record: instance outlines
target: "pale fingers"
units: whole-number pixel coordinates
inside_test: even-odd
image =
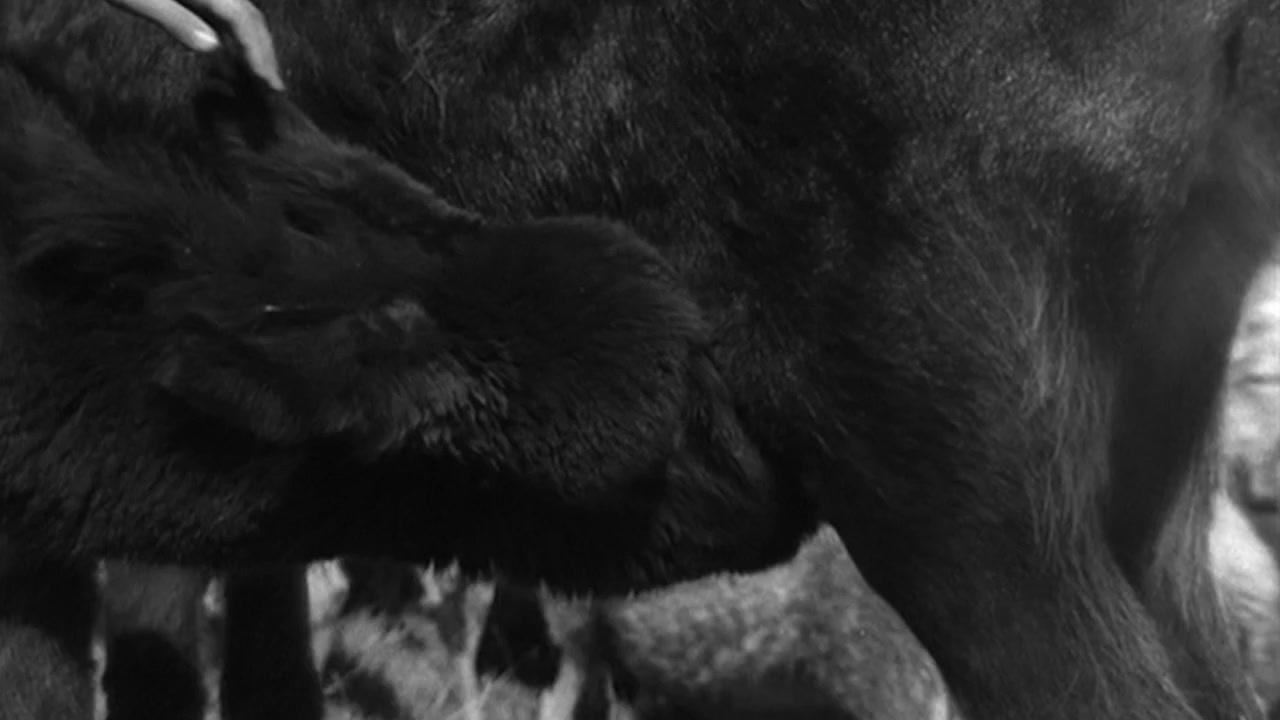
[[[110,2],[159,25],[183,44],[194,50],[204,52],[216,49],[220,44],[214,30],[194,13],[173,0],[107,0]]]
[[[218,18],[227,25],[242,47],[245,58],[251,69],[274,89],[283,90],[284,86],[279,70],[272,39],[262,13],[248,0],[107,0],[121,7],[156,23],[189,48],[203,52],[214,50],[220,45],[215,31],[191,9],[196,9]]]
[[[203,9],[225,21],[243,47],[247,62],[255,72],[277,90],[283,90],[284,86],[280,73],[273,42],[264,17],[258,8],[247,0],[182,0],[189,6]]]

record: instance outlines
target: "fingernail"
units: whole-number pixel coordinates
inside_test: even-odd
[[[198,29],[193,31],[191,36],[193,49],[203,52],[209,52],[219,47],[220,43],[216,35],[208,30],[202,29]]]

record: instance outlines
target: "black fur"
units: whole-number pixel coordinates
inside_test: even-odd
[[[301,568],[263,568],[243,569],[228,574],[224,585],[225,603],[224,657],[220,693],[222,716],[225,720],[278,720],[319,718],[324,715],[319,676],[312,657],[306,574]]]
[[[539,596],[534,590],[499,581],[495,585],[493,599],[487,612],[476,659],[476,669],[479,674],[497,677],[505,676],[513,678],[525,685],[540,690],[550,688],[554,683],[560,667],[560,651],[551,640]]]
[[[199,667],[192,664],[188,658],[177,652],[168,636],[157,631],[140,630],[123,633],[112,639],[106,650],[108,662],[102,677],[103,692],[107,695],[108,720],[202,720],[205,716],[205,704],[207,700]],[[300,717],[320,717],[318,713]]]
[[[1273,65],[1258,44],[1278,10],[1263,3],[1249,28],[1243,0],[857,2],[532,0],[450,3],[275,0],[266,4],[294,99],[320,129],[382,152],[465,213],[360,150],[335,144],[287,109],[212,102],[201,71],[148,28],[73,0],[9,0],[0,41],[0,197],[5,263],[1,527],[25,545],[53,555],[126,552],[179,560],[301,559],[342,551],[425,559],[453,556],[573,590],[634,588],[722,567],[758,566],[790,553],[821,507],[871,582],[932,652],[966,715],[977,718],[1237,718],[1252,713],[1201,559],[1209,482],[1204,471],[1225,354],[1245,283],[1267,252],[1276,226],[1273,88],[1256,85]],[[530,217],[609,216],[631,227],[588,221]]]
[[[78,103],[51,80],[56,63],[43,54],[15,51],[2,79],[11,104],[0,145],[0,209],[4,212],[11,307],[8,402],[22,410],[0,442],[9,478],[0,520],[17,541],[55,555],[126,554],[159,561],[212,562],[309,559],[348,550],[426,560],[458,554],[471,564],[499,562],[516,573],[584,587],[599,583],[619,589],[730,564],[748,566],[787,554],[809,520],[795,517],[801,495],[773,478],[742,431],[713,362],[702,316],[666,263],[648,244],[620,225],[582,217],[502,225],[450,208],[425,188],[369,153],[330,141],[282,101],[263,119],[259,107],[208,83],[192,89],[199,111],[190,125],[190,152],[147,146],[149,135],[123,125],[89,143],[68,119]],[[48,438],[77,445],[76,453],[45,461]],[[566,552],[586,538],[597,557]],[[256,152],[244,138],[275,136]],[[544,523],[559,514],[561,532],[547,532]],[[218,507],[217,520],[197,509]]]

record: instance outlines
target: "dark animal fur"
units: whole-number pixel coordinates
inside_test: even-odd
[[[123,554],[184,563],[310,558],[350,549],[425,560],[456,554],[571,584],[628,587],[729,563],[749,565],[790,552],[804,523],[742,433],[708,351],[702,316],[659,255],[625,227],[585,218],[511,224],[489,223],[452,208],[374,155],[324,139],[285,104],[271,110],[279,138],[257,153],[241,141],[263,119],[214,88],[198,87],[191,154],[144,147],[149,136],[124,127],[89,144],[69,123],[43,54],[14,52],[3,80],[10,111],[0,148],[11,313],[10,402],[23,410],[3,439],[8,476],[2,520],[11,537],[52,554]],[[43,463],[48,441],[75,443],[78,451],[61,462]],[[562,532],[546,533],[529,508],[561,514]],[[588,537],[599,551],[597,560],[565,551]],[[220,507],[218,521],[193,515],[191,507]]]
[[[229,574],[224,585],[225,601],[224,661],[222,668],[220,696],[223,717],[229,720],[277,720],[287,718],[319,718],[324,715],[319,676],[312,657],[306,576],[299,568],[272,568],[240,569]]]
[[[1255,42],[1278,11],[1268,6],[1247,29],[1244,1],[867,2],[504,0],[445,3],[265,2],[295,101],[323,129],[393,158],[466,214],[367,154],[337,144],[281,109],[205,100],[196,66],[144,26],[72,0],[9,0],[0,19],[0,214],[5,225],[0,525],[22,545],[56,556],[125,552],[172,560],[301,559],[343,551],[426,559],[452,556],[574,589],[640,587],[722,567],[762,565],[790,553],[821,507],[870,581],[932,653],[970,718],[1236,718],[1253,713],[1202,562],[1209,483],[1202,478],[1226,348],[1246,283],[1276,229],[1272,90],[1256,86],[1278,67]],[[527,219],[565,214],[611,216],[638,231],[596,221]]]

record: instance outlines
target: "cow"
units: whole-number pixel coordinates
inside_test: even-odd
[[[204,564],[289,562],[349,551],[429,560],[462,547],[527,573],[553,557],[549,575],[622,588],[788,554],[808,521],[799,495],[766,471],[741,429],[703,345],[700,315],[658,255],[633,233],[614,223],[570,218],[523,224],[492,223],[450,207],[376,156],[327,139],[289,109],[260,107],[233,88],[241,79],[216,76],[198,91],[188,150],[147,148],[155,140],[145,122],[91,139],[44,72],[66,61],[7,40],[0,84],[3,108],[0,208],[13,290],[32,293],[10,308],[25,340],[10,346],[9,426],[0,519],[15,584],[45,588],[51,579],[87,577],[93,556]],[[22,605],[5,616],[40,647],[5,659],[6,716],[42,713],[51,675],[75,717],[90,704],[87,643],[42,641],[64,625],[79,627],[84,619],[43,605],[34,616]],[[584,325],[559,350],[601,372],[568,374],[550,345],[508,334],[501,345],[439,329],[455,325],[400,294],[429,288],[436,301],[483,280],[503,287],[483,298],[512,308],[467,304],[488,322],[525,324],[508,309],[551,317],[558,302]],[[5,31],[27,30],[70,8],[6,6]],[[566,544],[598,536],[599,568],[569,562]],[[565,533],[541,533],[542,507],[560,516]],[[589,432],[542,436],[559,421],[584,423]],[[317,381],[334,393],[323,410],[305,390]],[[324,366],[357,376],[302,379]],[[330,366],[332,349],[344,344],[357,355]],[[540,395],[511,412],[520,385]],[[253,153],[259,132],[272,137],[269,151]],[[365,379],[381,384],[382,403],[372,400]],[[292,287],[268,276],[279,271],[301,282]],[[428,252],[419,241],[430,236],[445,243]],[[336,238],[357,255],[338,259]],[[520,468],[493,465],[504,452]],[[415,383],[431,397],[403,396]],[[483,250],[489,240],[519,252]]]
[[[211,92],[200,62],[171,48],[156,29],[78,0],[7,0],[0,8],[0,215],[4,220],[7,432],[0,433],[0,524],[16,555],[72,578],[85,557],[126,555],[154,561],[221,564],[314,559],[347,552],[423,561],[444,558],[571,592],[615,592],[667,584],[717,570],[756,570],[790,557],[821,517],[834,528],[860,569],[934,658],[961,714],[971,718],[1256,718],[1256,711],[1204,560],[1222,372],[1243,293],[1275,233],[1275,7],[1245,0],[837,1],[467,0],[449,3],[274,0],[265,4],[289,93]]]

